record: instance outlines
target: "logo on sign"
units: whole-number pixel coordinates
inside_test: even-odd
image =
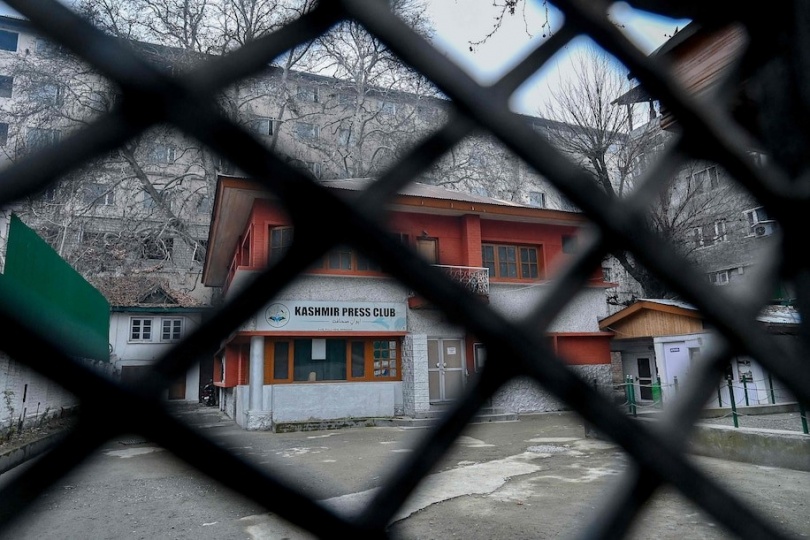
[[[274,303],[268,307],[265,313],[265,318],[267,322],[271,327],[278,328],[285,326],[290,321],[290,311],[284,304],[278,303]]]

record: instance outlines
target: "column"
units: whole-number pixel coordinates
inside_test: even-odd
[[[248,410],[246,413],[246,423],[245,427],[249,430],[267,430],[272,429],[272,412],[264,409],[263,405],[264,383],[264,342],[265,340],[263,336],[252,336],[250,342],[249,375],[249,383]]]

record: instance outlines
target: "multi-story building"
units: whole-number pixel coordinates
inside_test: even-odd
[[[220,406],[242,426],[252,429],[264,429],[287,423],[420,414],[435,404],[454,400],[485,360],[485,350],[472,334],[448,321],[444,315],[381,270],[379,264],[348,247],[333,249],[250,319],[222,347],[214,362],[215,383],[220,389]],[[400,240],[507,317],[526,316],[548,290],[553,271],[574,247],[576,233],[586,220],[578,213],[544,209],[414,183],[402,191],[392,204],[387,224]],[[217,187],[203,278],[205,285],[225,289],[226,298],[284,252],[293,240],[294,231],[283,209],[257,183],[242,178],[222,177]],[[610,333],[598,330],[598,319],[605,315],[604,284],[599,271],[548,331],[552,346],[580,375],[607,391],[611,385],[609,346]],[[558,410],[559,404],[529,380],[515,380],[493,397],[492,406],[514,412]],[[323,181],[328,188],[344,193],[361,189],[368,183],[362,180]]]
[[[172,293],[191,295],[206,303],[209,290],[199,285],[216,173],[238,173],[234,166],[174,129],[158,127],[65,177],[34,199],[18,202],[16,212],[47,239],[65,259],[87,276],[147,275],[166,281]],[[365,177],[377,175],[420,138],[437,128],[449,113],[449,102],[406,82],[374,86],[374,81],[341,80],[292,70],[284,66],[267,68],[266,72],[228,88],[220,97],[221,110],[254,134],[261,141],[316,177],[323,179]],[[117,89],[58,46],[41,37],[25,20],[0,16],[0,148],[6,162],[12,162],[62,138],[115,107],[121,99]],[[421,179],[428,183],[546,208],[570,209],[570,205],[540,177],[491,139],[477,134],[465,140]],[[132,42],[133,49],[146,60],[175,74],[194,68],[210,56],[152,44]],[[553,137],[559,123],[527,116],[536,129]]]

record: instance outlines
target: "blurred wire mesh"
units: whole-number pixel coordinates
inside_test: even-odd
[[[9,0],[42,33],[63,44],[123,89],[122,106],[55,146],[0,173],[0,205],[37,192],[58,177],[159,123],[169,123],[202,142],[266,185],[285,206],[296,227],[297,241],[282,262],[260,276],[156,364],[147,380],[136,387],[124,387],[97,374],[63,353],[41,329],[24,326],[4,306],[0,308],[4,351],[56,381],[80,398],[82,407],[77,427],[51,452],[0,492],[0,531],[46,489],[114,435],[136,432],[150,438],[217,480],[317,536],[387,537],[386,526],[423,477],[443,456],[479,408],[501,385],[518,375],[530,376],[623,448],[633,460],[622,485],[583,533],[587,537],[623,537],[646,501],[665,483],[673,486],[737,536],[749,538],[783,537],[779,528],[695,467],[684,452],[688,432],[704,403],[713,395],[724,365],[733,354],[749,354],[780,379],[801,401],[810,402],[810,372],[801,352],[784,350],[757,326],[754,319],[779,276],[793,283],[800,311],[805,314],[810,296],[810,269],[800,243],[809,195],[804,156],[795,153],[759,169],[747,157],[752,138],[730,118],[730,92],[721,93],[716,104],[697,102],[680,88],[670,71],[646,57],[607,18],[608,3],[580,0],[559,1],[566,18],[564,26],[494,85],[482,87],[391,13],[385,1],[353,0],[322,2],[311,12],[278,31],[180,77],[172,78],[146,64],[53,0]],[[217,345],[309,265],[336,244],[350,244],[376,258],[382,267],[483,340],[490,355],[482,375],[406,460],[394,471],[366,509],[357,516],[342,516],[325,509],[282,480],[235,457],[168,415],[161,401],[161,391],[201,354]],[[253,75],[292,46],[315,38],[343,19],[354,19],[439,88],[457,107],[444,127],[416,146],[353,202],[339,199],[292,168],[217,110],[215,94],[239,79]],[[524,320],[513,324],[476,301],[438,271],[404,251],[379,225],[385,202],[475,128],[485,129],[549,180],[595,224],[547,297]],[[538,336],[583,286],[608,251],[627,249],[675,291],[699,308],[723,338],[698,366],[694,386],[681,393],[658,430],[640,426],[566,367]],[[614,200],[593,189],[587,173],[577,168],[508,109],[508,96],[573,37],[584,33],[624,63],[636,78],[674,115],[680,127],[679,141],[646,173],[640,186],[628,199]],[[784,232],[780,256],[772,258],[769,278],[743,298],[733,298],[708,284],[693,267],[645,226],[645,211],[672,171],[692,157],[716,161],[778,217]],[[808,111],[806,71],[801,69],[810,47],[804,28],[807,8],[795,2],[765,12],[756,4],[631,0],[629,4],[665,15],[690,18],[707,25],[741,22],[753,38],[735,79],[757,73],[776,60],[790,89],[764,84],[761,112],[799,111],[784,128],[767,130],[757,144],[777,150],[787,137],[802,140],[808,124],[796,125]],[[315,208],[326,222],[343,224],[324,231],[305,219]],[[800,335],[807,344],[808,331],[803,321]],[[116,410],[115,422],[104,416],[106,410]]]

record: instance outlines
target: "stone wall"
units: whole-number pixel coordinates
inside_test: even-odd
[[[526,378],[518,378],[508,383],[498,391],[492,400],[492,406],[509,412],[522,413],[557,411],[568,409],[562,404],[549,392],[530,379]],[[611,371],[611,365],[586,365],[584,366],[570,366],[576,373],[590,384],[594,384],[605,396],[611,398],[613,391]]]

